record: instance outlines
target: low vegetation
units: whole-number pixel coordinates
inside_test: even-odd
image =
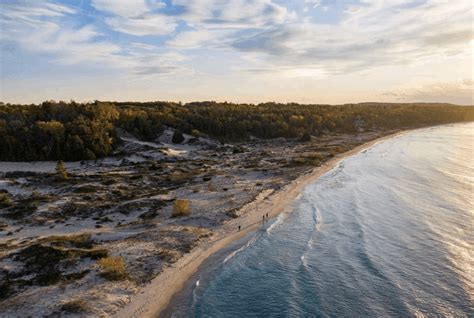
[[[191,214],[190,206],[189,204],[189,200],[185,199],[177,199],[174,204],[173,206],[172,217],[176,217],[187,216]]]
[[[8,193],[4,193],[0,192],[0,208],[2,208],[9,207],[13,205],[13,201]]]
[[[65,303],[61,305],[61,310],[70,313],[81,314],[85,313],[90,312],[90,308],[87,303],[87,302],[81,299],[77,299]]]
[[[128,275],[126,271],[125,263],[124,259],[120,256],[112,256],[103,258],[98,261],[101,271],[100,275],[105,278],[109,280],[122,280],[127,279]]]
[[[50,236],[45,238],[40,241],[47,242],[54,246],[59,246],[67,248],[90,249],[94,247],[95,243],[92,239],[90,234],[81,234],[77,235],[55,236]]]
[[[59,180],[67,180],[69,177],[63,162],[61,159],[60,161],[58,161],[55,169],[56,171],[56,176],[58,179]]]

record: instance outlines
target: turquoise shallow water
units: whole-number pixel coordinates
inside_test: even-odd
[[[474,124],[461,124],[419,130],[381,143],[341,162],[337,167],[307,187],[292,206],[293,211],[269,222],[239,246],[218,257],[194,278],[193,285],[170,309],[174,316],[217,317],[387,317],[434,316],[474,317],[474,192]]]

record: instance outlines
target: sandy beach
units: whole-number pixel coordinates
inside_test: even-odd
[[[310,172],[302,175],[275,193],[267,194],[263,193],[250,203],[242,207],[238,212],[239,217],[222,226],[208,241],[202,243],[191,252],[182,257],[172,266],[167,268],[136,294],[128,304],[114,315],[118,317],[156,317],[164,310],[173,296],[182,289],[186,282],[197,270],[204,260],[224,247],[258,229],[261,224],[263,215],[267,213],[270,219],[277,216],[290,204],[295,200],[305,186],[314,181],[336,166],[341,160],[365,150],[382,141],[408,132],[404,131],[381,137],[365,143],[349,151],[335,156]],[[237,231],[240,224],[241,230]]]

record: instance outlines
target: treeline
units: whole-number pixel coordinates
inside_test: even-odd
[[[16,105],[0,105],[0,160],[6,161],[61,160],[70,160],[93,159],[106,156],[113,150],[118,141],[115,130],[114,123],[119,119],[119,112],[115,106],[105,103],[88,104],[44,102],[40,105],[30,105],[26,106]]]
[[[76,160],[93,159],[109,155],[118,144],[117,127],[141,139],[153,140],[168,126],[193,135],[205,134],[223,141],[236,141],[245,140],[252,136],[263,138],[274,138],[278,137],[297,138],[305,134],[316,136],[331,132],[355,133],[362,130],[408,128],[474,120],[474,107],[439,104],[394,104],[372,103],[341,105],[310,105],[269,103],[259,104],[242,104],[207,102],[197,102],[185,104],[168,102],[157,102],[141,103],[97,102],[84,104],[48,101],[38,105],[20,105],[0,104],[0,161],[56,160]]]

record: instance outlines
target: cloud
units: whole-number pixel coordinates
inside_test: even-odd
[[[322,25],[314,22],[302,12],[297,14],[281,4],[277,4],[270,0],[174,0],[166,4],[158,0],[91,0],[92,7],[105,14],[103,20],[111,30],[140,37],[145,36],[166,37],[164,50],[199,49],[212,50],[233,50],[241,53],[242,61],[248,53],[266,56],[266,61],[258,60],[261,65],[247,65],[249,69],[270,69],[309,66],[325,69],[325,74],[338,74],[351,71],[366,70],[386,65],[407,65],[454,54],[470,54],[469,42],[473,39],[470,20],[473,9],[465,2],[450,3],[440,0],[407,2],[399,0],[352,1],[341,9],[344,17],[336,25]],[[101,39],[106,37],[93,24],[77,29],[70,26],[64,27],[56,19],[63,17],[68,19],[78,13],[78,9],[55,3],[22,1],[6,7],[8,14],[2,14],[2,25],[9,35],[14,34],[25,46],[36,46],[39,42],[28,36],[27,28],[42,30],[33,32],[44,42],[51,45],[43,50],[57,51],[61,60],[70,62],[88,59],[96,60],[109,55],[115,55],[106,63],[135,64],[130,61],[123,63],[116,62],[128,59],[120,52],[126,49]],[[305,0],[303,7],[317,8],[328,4],[319,0]],[[22,37],[31,41],[29,45]]]
[[[1,34],[3,40],[16,42],[29,51],[40,52],[53,53],[57,55],[57,60],[65,64],[72,64],[84,61],[96,61],[107,62],[109,58],[121,50],[116,44],[99,41],[93,41],[100,35],[93,26],[86,26],[75,29],[63,27],[50,17],[58,18],[76,12],[69,7],[45,3],[36,5],[30,4],[28,11],[21,6],[9,5],[1,16],[2,27],[9,31]]]
[[[164,15],[145,15],[138,17],[134,18],[122,17],[112,17],[105,20],[108,25],[113,29],[119,32],[125,33],[138,36],[151,35],[166,35],[171,33],[175,30],[177,23],[171,18]]]
[[[394,65],[409,65],[443,58],[447,55],[468,55],[472,54],[469,42],[473,39],[470,19],[473,9],[468,3],[460,1],[455,3],[435,0],[426,3],[418,1],[408,7],[404,1],[394,0],[390,1],[380,1],[362,2],[357,5],[350,5],[344,11],[344,18],[337,25],[323,25],[317,24],[308,19],[302,22],[279,25],[234,38],[230,45],[235,49],[245,52],[256,52],[267,55],[267,68],[276,70],[280,67],[308,65],[320,66],[323,62],[327,74],[340,74],[345,72],[364,71],[383,66]]]
[[[445,32],[426,36],[424,37],[424,41],[427,45],[434,46],[443,47],[455,44],[464,43],[468,43],[469,41],[474,39],[474,34],[472,30],[467,27],[463,30],[449,32]]]
[[[4,0],[0,14],[2,50],[17,50],[48,57],[51,65],[84,65],[104,73],[114,70],[133,78],[170,75],[182,76],[192,74],[196,78],[214,80],[224,75],[230,78],[258,80],[273,77],[274,81],[298,78],[302,81],[330,79],[354,73],[354,78],[361,74],[381,72],[389,66],[397,74],[405,71],[408,78],[413,67],[445,65],[472,57],[472,17],[474,9],[468,1],[424,0],[352,0],[348,1],[304,0],[296,1],[264,0],[84,0],[75,6],[63,0]],[[451,96],[457,92],[465,99],[466,88],[445,83],[412,91],[391,92],[402,98],[440,96],[435,93],[443,91]],[[431,75],[436,74],[436,69],[426,71]],[[20,61],[26,65],[36,61]],[[14,54],[9,54],[14,61]],[[454,78],[450,73],[449,80]]]
[[[90,3],[98,10],[103,11],[112,14],[124,17],[133,17],[141,15],[147,13],[149,9],[147,2],[144,0],[136,0],[132,1],[128,0],[94,0]]]
[[[305,10],[308,11],[308,9],[313,9],[317,8],[321,6],[321,0],[305,0]]]
[[[261,27],[285,22],[291,16],[286,7],[277,4],[269,0],[230,0],[226,1],[212,0],[174,0],[172,4],[183,7],[183,12],[179,17],[191,26],[195,27],[214,28],[212,27],[225,28],[250,28]]]
[[[283,23],[290,15],[285,7],[276,4],[269,0],[231,0],[227,1],[213,0],[174,0],[167,5],[160,1],[150,1],[140,0],[136,1],[120,0],[92,0],[91,4],[96,9],[109,15],[104,21],[116,31],[137,36],[152,35],[166,35],[172,33],[181,22],[197,30],[217,28],[243,29]],[[180,8],[180,14],[170,14],[166,9]]]
[[[184,60],[176,54],[172,54],[172,60],[168,56],[166,50],[159,50],[154,46],[138,43],[123,47],[117,43],[106,40],[104,34],[93,25],[88,25],[76,27],[63,23],[63,19],[68,19],[70,15],[75,14],[76,10],[70,7],[51,3],[28,2],[28,9],[25,9],[25,3],[21,2],[7,5],[0,15],[2,30],[1,36],[2,42],[7,41],[18,44],[24,49],[31,52],[51,54],[56,62],[64,65],[87,64],[93,66],[97,69],[107,67],[121,70],[128,74],[167,74],[184,68],[174,63]]]
[[[249,35],[241,36],[243,37],[237,39],[231,44],[233,48],[243,51],[267,53],[273,55],[290,55],[292,50],[288,42],[291,39],[295,37],[296,29],[288,28],[280,28],[276,29],[267,30]]]
[[[110,15],[104,20],[110,27],[116,31],[137,36],[152,35],[166,35],[174,31],[177,25],[175,19],[164,14],[155,12],[166,7],[166,3],[159,1],[151,1],[139,0],[135,1],[123,0],[92,0],[91,5],[98,10]]]
[[[446,102],[463,105],[474,105],[474,100],[473,96],[474,88],[474,81],[471,79],[465,79],[453,82],[441,82],[429,84],[414,88],[412,87],[390,91],[382,93],[382,96],[388,96],[394,98],[398,101],[405,102],[416,102],[420,101],[429,102]]]
[[[204,45],[209,41],[215,40],[218,36],[216,33],[208,30],[193,30],[191,31],[187,31],[179,33],[175,38],[167,42],[169,46],[177,48],[195,48],[200,47]]]

